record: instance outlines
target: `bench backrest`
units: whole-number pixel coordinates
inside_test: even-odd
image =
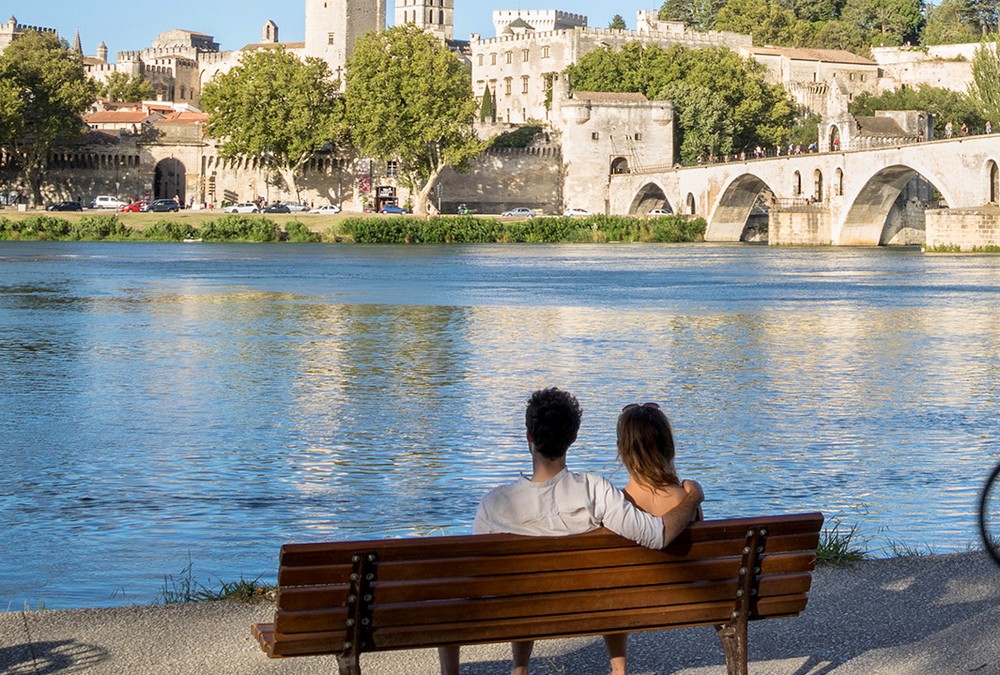
[[[696,522],[662,551],[649,550],[605,530],[567,537],[528,537],[513,535],[479,535],[284,545],[281,550],[275,623],[266,648],[271,655],[337,654],[658,629],[681,626],[725,623],[739,614],[751,619],[796,615],[805,608],[823,516],[818,513]]]

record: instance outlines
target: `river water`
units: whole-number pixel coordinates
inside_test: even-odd
[[[273,580],[281,542],[466,533],[481,494],[530,466],[523,435],[523,407],[530,390],[554,384],[576,392],[585,410],[580,438],[570,452],[571,468],[604,472],[623,485],[625,472],[614,462],[614,420],[626,402],[658,401],[674,422],[680,473],[703,482],[708,517],[819,510],[857,531],[876,556],[909,550],[960,551],[975,543],[975,495],[997,454],[1000,372],[1000,259],[989,256],[924,255],[912,250],[691,245],[397,246],[251,245],[0,242],[0,598],[0,610],[100,606],[148,602],[187,573],[206,586],[243,577]]]

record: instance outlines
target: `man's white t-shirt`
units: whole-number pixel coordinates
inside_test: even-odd
[[[663,524],[661,519],[650,515],[637,508],[626,499],[623,492],[601,475],[586,473],[576,473],[564,468],[554,479],[543,482],[533,482],[523,475],[518,480],[491,490],[480,502],[473,527],[474,534],[507,533],[537,536],[569,535],[587,532],[602,526],[643,546],[655,549],[663,548]]]

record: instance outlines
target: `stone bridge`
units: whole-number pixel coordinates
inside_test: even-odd
[[[707,221],[706,241],[740,241],[746,239],[754,216],[767,216],[770,244],[838,245],[875,245],[891,243],[900,228],[899,210],[917,212],[915,230],[927,223],[926,242],[942,243],[932,233],[932,223],[963,213],[993,213],[1000,193],[1000,135],[994,134],[863,150],[815,153],[615,175],[610,176],[609,203],[610,213],[641,215],[654,208],[671,208],[674,213],[702,215]],[[975,244],[992,241],[993,233]],[[1000,231],[1000,214],[994,226]],[[895,207],[897,217],[889,218]]]

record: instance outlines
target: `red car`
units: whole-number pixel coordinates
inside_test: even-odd
[[[148,207],[148,202],[144,201],[137,201],[120,207],[119,212],[140,212],[145,210],[145,207]]]

